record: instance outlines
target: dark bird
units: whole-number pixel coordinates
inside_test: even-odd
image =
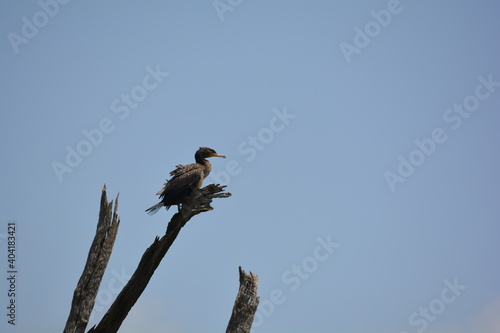
[[[211,163],[205,159],[211,157],[218,157],[227,158],[223,155],[217,154],[213,149],[205,147],[200,147],[195,154],[195,163],[187,165],[177,165],[175,170],[170,172],[171,179],[166,182],[164,187],[157,193],[161,201],[157,204],[147,209],[148,214],[152,215],[158,211],[161,207],[165,206],[167,210],[173,205],[177,205],[180,211],[180,205],[185,197],[189,195],[195,189],[200,188],[204,180],[209,174],[212,168]]]

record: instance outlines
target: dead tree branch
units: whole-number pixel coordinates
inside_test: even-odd
[[[107,202],[106,187],[104,184],[101,197],[99,217],[95,236],[88,254],[87,261],[74,293],[70,313],[63,333],[84,333],[87,326],[89,318],[94,305],[96,296],[104,273],[110,257],[118,230],[120,219],[117,214],[118,202],[118,195],[116,198],[113,210],[113,201]]]
[[[239,275],[240,285],[233,309],[232,314],[225,333],[249,333],[250,331],[259,302],[260,297],[257,295],[258,283],[258,276],[251,272],[248,274],[239,266]]]
[[[173,216],[167,227],[165,235],[160,238],[156,238],[150,247],[146,250],[141,259],[136,270],[130,279],[99,323],[88,331],[88,333],[112,333],[117,332],[123,321],[146,287],[154,272],[167,252],[179,233],[182,227],[194,216],[202,212],[212,210],[210,203],[215,198],[229,197],[231,194],[224,191],[225,186],[211,184],[201,189],[195,190],[191,195],[187,197],[180,211]]]

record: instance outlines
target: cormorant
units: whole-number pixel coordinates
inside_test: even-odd
[[[148,214],[152,215],[158,211],[161,207],[165,206],[168,211],[171,205],[177,205],[179,209],[183,199],[191,193],[195,189],[200,188],[204,180],[209,174],[212,167],[210,162],[206,160],[206,158],[213,157],[218,157],[227,158],[223,155],[217,154],[213,149],[205,147],[200,147],[195,154],[195,163],[187,165],[177,165],[175,170],[171,171],[170,174],[173,177],[165,183],[163,188],[157,193],[161,201],[157,204],[147,209]]]

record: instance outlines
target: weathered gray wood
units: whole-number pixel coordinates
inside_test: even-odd
[[[239,275],[240,285],[233,309],[232,314],[225,333],[249,333],[250,331],[259,302],[260,298],[257,294],[258,286],[258,276],[251,272],[248,274],[239,266]]]
[[[113,210],[113,201],[107,202],[106,186],[104,184],[101,197],[99,217],[95,236],[89,251],[86,264],[74,292],[71,309],[66,325],[64,329],[64,333],[84,333],[87,326],[89,318],[94,305],[96,296],[103,276],[111,254],[118,230],[120,219],[117,214],[118,204],[118,195],[116,198]]]
[[[192,217],[202,212],[214,209],[210,205],[213,198],[229,197],[231,194],[224,191],[225,186],[211,184],[203,188],[195,190],[185,201],[180,211],[173,216],[167,227],[165,235],[160,238],[156,237],[153,243],[144,253],[132,277],[124,287],[99,323],[88,331],[88,333],[112,333],[117,332],[123,321],[146,287],[156,269],[174,241],[182,228]]]

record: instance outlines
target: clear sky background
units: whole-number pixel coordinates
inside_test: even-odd
[[[486,333],[500,332],[500,174],[500,42],[500,4],[496,1],[314,1],[247,1],[147,1],[69,2],[55,6],[53,1],[5,1],[0,5],[1,31],[1,146],[0,231],[1,235],[0,328],[2,332],[61,332],[69,312],[73,291],[83,269],[96,226],[102,185],[106,183],[110,199],[120,193],[121,226],[89,325],[96,324],[134,270],[142,254],[157,235],[162,235],[176,208],[149,216],[143,210],[157,202],[155,194],[176,164],[190,164],[199,146],[209,146],[229,158],[213,160],[213,175],[206,181],[226,184],[233,197],[213,201],[214,211],[196,216],[187,224],[121,327],[121,332],[222,332],[226,328],[238,287],[238,265],[258,275],[261,300],[253,332],[314,332],[369,333],[373,332]],[[6,228],[9,220],[17,223],[17,326],[7,324],[6,308],[8,304]]]

